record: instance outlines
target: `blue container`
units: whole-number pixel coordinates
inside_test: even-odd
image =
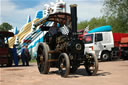
[[[88,33],[101,32],[105,32],[113,30],[112,29],[110,25],[106,25],[108,26],[103,26],[90,30]]]

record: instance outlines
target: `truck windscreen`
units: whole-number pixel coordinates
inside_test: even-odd
[[[85,44],[93,43],[93,34],[88,34],[90,35],[85,35],[84,38]]]

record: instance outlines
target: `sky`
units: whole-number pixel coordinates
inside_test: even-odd
[[[13,26],[15,28],[16,26],[19,30],[20,29],[27,23],[27,19],[29,15],[31,16],[31,20],[33,20],[35,18],[36,14],[37,11],[42,10],[43,10],[43,5],[46,4],[50,4],[50,2],[56,2],[56,0],[0,0],[0,24],[4,23],[2,22],[7,22]],[[77,4],[78,6],[77,5],[77,10],[78,22],[86,20],[89,20],[94,17],[99,17],[103,15],[103,12],[102,14],[101,10],[103,7],[103,0],[64,0],[66,3],[67,8],[67,12],[70,12],[69,7],[70,4]]]

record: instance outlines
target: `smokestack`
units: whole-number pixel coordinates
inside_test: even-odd
[[[75,4],[71,4],[73,5],[70,5],[71,14],[72,24],[72,31],[73,35],[76,35],[77,33],[77,5]]]

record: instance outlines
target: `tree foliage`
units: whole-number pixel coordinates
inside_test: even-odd
[[[104,0],[104,9],[103,10],[105,14],[105,16],[110,17],[108,18],[111,23],[112,24],[114,28],[113,27],[114,31],[121,32],[127,32],[128,34],[128,0]]]
[[[9,24],[5,22],[1,24],[0,27],[0,31],[7,31],[13,29],[12,25]]]
[[[83,29],[87,27],[88,26],[89,26],[89,30],[94,29],[94,28],[106,25],[110,25],[107,23],[107,21],[105,17],[101,17],[99,18],[93,18],[89,21],[83,21],[79,23],[78,24],[78,29]]]
[[[97,18],[92,18],[91,20],[87,21],[83,21],[79,23],[78,24],[78,29],[83,29],[87,26],[89,25],[90,30],[95,28],[98,27],[106,25],[111,25],[112,29],[113,32],[117,32],[128,33],[128,0],[104,0],[104,8],[102,9],[104,12],[104,16]]]

